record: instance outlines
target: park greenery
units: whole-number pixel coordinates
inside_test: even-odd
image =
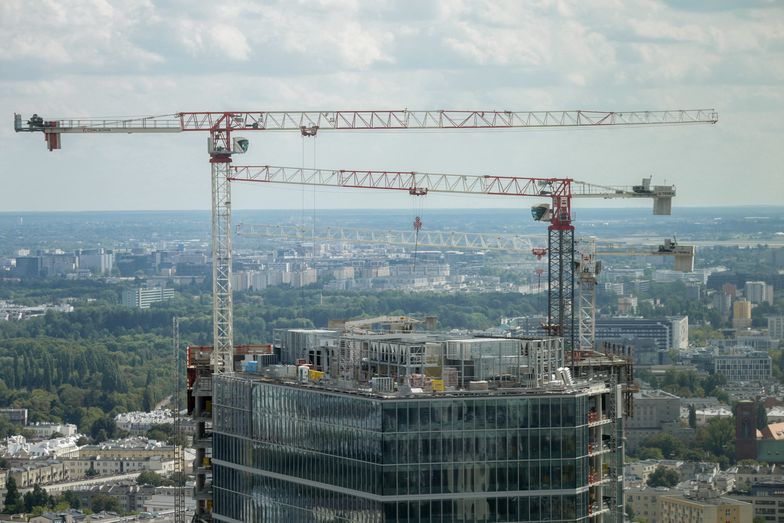
[[[61,511],[71,508],[78,509],[82,508],[79,498],[71,491],[66,491],[60,496],[49,495],[45,489],[36,483],[32,490],[22,495],[13,477],[9,477],[6,481],[3,514],[30,514],[34,516],[39,515],[46,511]],[[105,494],[101,494],[104,498],[109,498],[109,505],[115,508],[104,508],[107,500],[93,499],[92,508],[93,513],[98,511],[120,509],[118,500]]]
[[[679,475],[677,471],[671,468],[659,465],[649,477],[646,484],[651,487],[673,487],[677,485],[679,481]]]
[[[628,455],[638,459],[672,459],[690,461],[706,461],[717,462],[723,470],[735,463],[735,426],[734,417],[711,420],[703,426],[697,427],[694,442],[689,443],[671,434],[663,432],[651,436],[645,439],[637,451]]]
[[[40,280],[0,282],[0,299],[30,305],[68,301],[76,308],[72,313],[51,312],[25,321],[0,322],[0,407],[28,408],[31,421],[58,421],[77,424],[79,431],[98,441],[122,435],[113,421],[115,414],[135,410],[150,410],[172,395],[175,383],[174,360],[171,338],[172,318],[178,317],[182,344],[209,345],[212,339],[211,289],[209,281],[181,286],[173,299],[144,310],[119,305],[123,285],[101,280],[44,279]],[[315,287],[300,289],[277,287],[235,294],[234,336],[237,344],[271,342],[274,329],[326,327],[329,320],[385,315],[436,315],[441,329],[484,329],[498,325],[501,318],[541,313],[541,297],[499,292],[475,293],[324,291]],[[689,314],[690,323],[700,325],[692,331],[692,340],[700,343],[719,336],[725,324],[707,298],[689,299],[683,283],[653,284],[647,296],[641,296],[639,314],[652,318],[672,314]],[[683,397],[714,396],[728,403],[722,376],[686,370],[671,370],[662,376],[640,371],[637,376],[655,387]],[[784,379],[784,350],[772,351],[775,375]],[[0,437],[25,431],[0,416]],[[172,434],[168,427],[157,427],[147,436],[171,442]],[[605,296],[602,307],[612,311],[612,300]],[[780,310],[779,301],[765,311]]]
[[[0,406],[29,409],[30,421],[56,421],[76,424],[81,432],[98,441],[121,435],[112,419],[118,413],[141,409],[149,410],[173,393],[174,359],[171,337],[172,317],[179,317],[182,344],[206,345],[211,343],[211,323],[210,290],[204,285],[183,286],[174,299],[145,310],[119,306],[120,287],[90,280],[70,281],[57,279],[48,281],[6,282],[0,283],[0,298],[20,303],[42,303],[68,299],[76,309],[70,313],[49,312],[43,316],[23,321],[0,323]],[[328,320],[392,314],[433,315],[438,317],[440,327],[450,329],[482,329],[497,325],[500,318],[535,313],[534,300],[517,294],[502,293],[462,294],[387,292],[326,292],[316,289],[270,288],[260,292],[237,293],[235,303],[235,344],[271,342],[273,329],[299,327],[326,327]],[[0,437],[21,431],[0,418]],[[156,439],[171,438],[164,426],[149,434]]]

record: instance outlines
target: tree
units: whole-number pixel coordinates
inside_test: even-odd
[[[639,459],[643,460],[652,459],[656,460],[660,460],[664,459],[661,449],[657,448],[643,447],[638,451],[638,455]]]
[[[704,427],[700,427],[697,431],[696,438],[696,446],[714,455],[717,460],[724,466],[734,462],[735,446],[735,426],[734,417],[710,420]]]
[[[6,481],[6,496],[4,502],[4,507],[3,512],[9,514],[19,513],[24,508],[22,498],[18,490],[16,481],[13,477],[9,475]]]
[[[653,448],[660,449],[663,456],[667,459],[671,459],[679,456],[685,449],[683,442],[671,434],[665,433],[660,433],[646,438],[641,445],[646,448]]]
[[[98,474],[94,467],[94,463],[92,462],[91,461],[89,469],[84,473],[87,478],[91,478],[97,476]]]
[[[117,430],[116,424],[113,418],[107,415],[104,415],[93,423],[90,429],[90,435],[99,442],[114,437]]]
[[[756,401],[756,429],[761,430],[768,426],[767,414],[764,403],[760,401]]]
[[[39,484],[35,484],[32,491],[28,492],[24,495],[24,505],[26,512],[32,512],[35,507],[47,507],[51,504],[52,500],[51,496],[49,496],[46,490],[42,488]]]
[[[162,478],[154,472],[150,471],[143,471],[138,475],[136,482],[139,485],[145,485],[160,486],[162,482]]]
[[[100,512],[104,511],[109,512],[122,512],[122,507],[121,507],[118,499],[102,492],[94,496],[91,501],[91,508],[93,512]]]
[[[68,490],[63,493],[62,497],[63,501],[67,502],[70,508],[79,509],[81,504],[79,497],[72,491]]]
[[[661,486],[666,487],[673,487],[678,484],[679,479],[679,475],[676,470],[659,465],[656,469],[648,478],[647,485],[651,487],[657,487]]]
[[[697,423],[696,409],[694,405],[690,404],[688,407],[688,424],[690,428],[695,429],[696,429]]]
[[[155,400],[152,391],[148,385],[143,394],[142,405],[142,410],[148,412],[152,411],[155,405]]]
[[[146,437],[160,441],[168,442],[173,440],[174,432],[173,424],[169,423],[165,423],[163,424],[157,424],[152,426],[146,433]]]

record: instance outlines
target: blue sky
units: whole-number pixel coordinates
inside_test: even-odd
[[[772,1],[704,2],[631,0],[565,1],[391,1],[327,0],[266,2],[234,1],[221,4],[188,1],[6,0],[0,3],[0,103],[7,122],[0,129],[1,211],[152,209],[208,209],[209,175],[204,135],[64,136],[62,151],[47,152],[40,135],[13,133],[12,112],[56,117],[164,114],[190,110],[408,109],[585,109],[612,110],[716,108],[720,115],[719,125],[608,130],[449,134],[396,133],[326,134],[305,142],[298,134],[251,134],[251,150],[239,163],[346,168],[368,168],[529,176],[562,176],[604,184],[631,184],[646,176],[678,186],[677,206],[782,204],[784,193],[784,4]],[[232,203],[238,208],[292,208],[411,207],[407,196],[331,190],[235,186]],[[526,207],[537,202],[502,199],[427,196],[426,207]]]

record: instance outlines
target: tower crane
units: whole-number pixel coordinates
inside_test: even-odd
[[[247,152],[248,139],[238,137],[237,133],[259,131],[294,131],[306,136],[314,136],[318,131],[463,130],[574,128],[602,128],[606,127],[693,124],[716,124],[719,114],[713,109],[702,109],[624,112],[571,110],[561,111],[533,111],[415,110],[402,109],[398,110],[260,111],[196,111],[128,118],[48,118],[35,114],[26,121],[19,113],[14,115],[15,132],[41,132],[50,151],[60,149],[62,134],[161,133],[202,132],[208,134],[209,162],[211,166],[213,299],[213,345],[212,366],[215,373],[233,373],[233,310],[231,286],[231,192],[229,178],[232,155]],[[556,230],[568,231],[570,226],[560,220]]]
[[[15,132],[41,132],[50,151],[60,149],[62,134],[169,133],[198,132],[207,133],[209,162],[211,167],[211,232],[213,283],[213,348],[210,358],[211,371],[215,374],[233,373],[233,307],[231,283],[232,248],[231,243],[231,179],[238,171],[231,170],[232,156],[247,152],[249,142],[238,133],[262,131],[296,131],[305,136],[315,136],[318,131],[461,130],[579,128],[601,128],[619,126],[672,125],[702,123],[716,124],[718,113],[712,109],[620,112],[574,110],[568,111],[507,111],[401,110],[296,111],[195,111],[153,116],[122,118],[46,118],[37,114],[25,120],[19,113],[14,115]],[[573,229],[569,210],[570,190],[569,183],[559,186],[561,193],[553,197],[553,217],[551,221],[551,239],[566,247],[566,256],[573,254]],[[207,473],[199,473],[196,480],[201,492],[194,520],[211,520],[211,491],[206,480]],[[565,259],[559,249],[556,260],[561,270],[558,276],[562,282],[565,270],[572,275],[571,259],[564,265]],[[573,293],[573,284],[561,291]],[[563,319],[563,310],[557,310],[557,319]],[[565,303],[561,295],[557,303]]]
[[[575,348],[575,319],[571,308],[575,302],[574,245],[574,228],[572,224],[571,199],[577,197],[612,198],[653,198],[653,214],[670,214],[672,197],[676,195],[674,186],[650,186],[650,178],[643,180],[642,186],[623,187],[595,185],[566,178],[535,178],[511,176],[467,175],[405,171],[334,170],[272,166],[230,166],[230,181],[321,186],[404,191],[417,197],[432,193],[479,194],[494,196],[547,197],[551,202],[532,206],[532,215],[535,220],[548,222],[548,323],[546,327],[550,334],[564,337],[567,350]]]

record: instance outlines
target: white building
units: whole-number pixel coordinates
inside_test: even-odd
[[[163,409],[150,412],[135,411],[127,413],[122,413],[115,416],[115,422],[118,428],[129,432],[132,434],[144,434],[154,426],[164,424],[173,424],[174,422],[172,410],[167,409]]]
[[[775,339],[784,339],[784,316],[772,316],[767,318],[768,322],[768,337]]]
[[[73,436],[77,436],[77,426],[73,424],[69,424],[42,422],[37,422],[27,427],[34,432],[36,437],[43,438],[50,438],[54,433],[58,433],[65,437]]]
[[[124,290],[122,293],[122,304],[129,307],[134,307],[144,309],[149,308],[152,303],[156,303],[171,299],[174,295],[174,290],[161,287],[142,287],[140,288]]]
[[[747,281],[745,284],[745,294],[747,299],[753,304],[759,304],[765,302],[773,305],[773,286],[761,281]]]
[[[75,435],[67,437],[46,440],[38,442],[28,442],[24,436],[20,435],[16,435],[6,438],[6,448],[5,457],[11,458],[28,459],[36,459],[57,458],[74,457],[79,455],[79,448],[76,443],[78,439],[79,435]]]
[[[78,256],[78,264],[80,269],[86,269],[96,274],[110,274],[114,266],[114,254],[111,252],[107,252],[103,249],[81,252]]]

